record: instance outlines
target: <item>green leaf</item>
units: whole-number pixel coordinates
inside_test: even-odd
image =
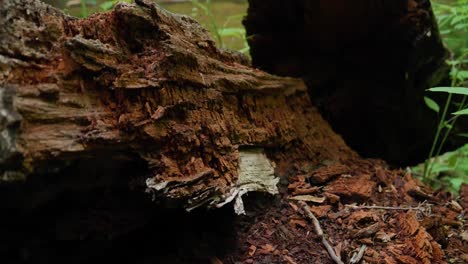
[[[454,94],[468,95],[468,88],[462,87],[434,87],[434,88],[427,89],[432,92],[445,92],[449,93]]]
[[[448,159],[448,165],[451,167],[455,167],[457,165],[458,159],[458,155],[455,154],[451,156]]]
[[[454,115],[468,115],[468,108],[452,113]]]
[[[457,24],[453,27],[457,30],[468,28],[468,24],[466,23],[462,23],[464,24]]]
[[[453,125],[447,122],[443,122],[443,127],[450,129],[453,129]]]
[[[109,10],[113,7],[114,3],[114,1],[106,1],[99,5],[101,9],[105,11]]]
[[[245,33],[245,29],[243,28],[224,28],[220,30],[219,29],[219,34],[224,37],[234,36],[235,37],[242,37]]]
[[[427,108],[429,108],[437,113],[439,113],[440,112],[440,108],[438,104],[432,99],[428,97],[424,97],[425,104],[429,107]]]
[[[446,30],[442,30],[441,29],[440,34],[445,35],[449,34],[453,31],[449,29],[444,29]]]
[[[246,54],[250,51],[250,47],[246,46],[248,47],[246,47],[242,49],[238,51],[245,54]]]
[[[192,4],[199,8],[205,12],[205,14],[208,14],[209,12],[208,6],[202,3],[197,0],[192,0]]]
[[[452,188],[455,190],[459,190],[461,186],[464,182],[465,181],[464,179],[460,177],[461,178],[451,178],[450,181],[452,185]]]
[[[462,81],[466,79],[468,79],[468,71],[464,70],[460,71],[459,71],[456,75],[458,79]]]
[[[465,20],[468,20],[468,14],[464,15],[459,15],[454,17],[451,22],[451,25],[453,25]]]
[[[88,12],[86,0],[80,0],[81,6],[81,15],[82,17],[86,17],[88,16]]]
[[[242,14],[232,15],[227,17],[227,19],[232,19],[241,18],[241,19],[245,17],[246,14],[244,13],[240,13]]]
[[[457,136],[464,137],[468,138],[468,133],[461,133],[457,134]]]
[[[443,164],[439,164],[435,163],[433,166],[432,171],[432,173],[437,174],[442,173],[440,172],[445,172],[452,171],[453,169],[453,168],[447,165]]]

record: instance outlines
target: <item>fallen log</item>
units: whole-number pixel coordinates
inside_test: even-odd
[[[0,247],[2,258],[7,263],[42,262],[54,260],[81,263],[99,260],[109,262],[130,260],[134,263],[235,263],[242,260],[248,263],[308,262],[331,263],[321,241],[316,241],[314,228],[301,219],[300,208],[293,201],[308,201],[331,245],[343,262],[357,254],[368,262],[442,263],[446,257],[461,259],[463,254],[455,248],[464,240],[457,216],[466,209],[445,193],[433,193],[404,171],[391,171],[380,161],[360,159],[329,126],[311,103],[304,83],[298,79],[275,76],[252,68],[243,55],[217,49],[208,32],[189,17],[172,14],[149,2],[139,1],[135,4],[118,4],[112,11],[82,19],[72,18],[36,0],[5,0],[0,3],[0,136],[0,232],[5,241],[21,241]],[[111,241],[98,246],[66,247],[66,251],[57,252],[48,244],[55,239],[102,239]],[[241,195],[254,190],[280,194],[275,196],[249,196],[243,210]],[[196,210],[189,214],[168,208],[218,208],[212,211]],[[239,213],[247,213],[245,217],[233,217],[231,208],[219,208],[232,202]],[[369,203],[377,206],[359,206],[352,203]],[[431,204],[421,202],[421,197],[430,198]],[[448,228],[441,219],[451,221]],[[383,208],[399,208],[382,212]]]
[[[208,32],[190,17],[171,14],[151,3],[141,2],[137,5],[118,4],[112,12],[95,15],[85,20],[65,16],[56,10],[37,1],[4,1],[1,8],[4,27],[0,32],[2,67],[0,100],[2,113],[0,171],[2,181],[13,181],[61,170],[85,158],[90,161],[104,159],[115,163],[133,159],[147,164],[147,186],[157,199],[178,201],[189,209],[204,204],[211,206],[221,203],[240,188],[238,167],[242,150],[262,149],[270,156],[283,155],[274,162],[287,162],[313,160],[318,163],[328,160],[335,161],[355,155],[330,128],[309,101],[304,83],[298,79],[277,77],[249,67],[247,59],[240,54],[217,49]]]

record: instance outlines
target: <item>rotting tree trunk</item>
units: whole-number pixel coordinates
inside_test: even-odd
[[[442,84],[447,85],[449,67],[444,62],[449,56],[441,40],[430,2],[426,0],[377,1],[371,0],[348,1],[342,0],[308,0],[276,1],[249,0],[249,9],[245,22],[254,66],[275,74],[300,77],[306,81],[312,100],[332,126],[354,150],[366,157],[377,157],[396,164],[413,164],[426,158],[434,136],[437,119],[436,115],[424,105],[423,97],[426,89]],[[452,147],[464,143],[454,137],[451,141]]]
[[[170,14],[152,4],[130,5],[118,5],[112,12],[93,16],[85,20],[67,17],[49,7],[33,1],[5,1],[2,8],[4,28],[0,31],[2,62],[2,137],[1,175],[3,180],[10,180],[48,173],[81,159],[94,160],[105,158],[117,162],[134,158],[148,163],[149,184],[165,198],[182,202],[187,208],[205,203],[213,205],[224,200],[236,185],[238,177],[239,148],[264,148],[271,156],[287,152],[276,162],[311,161],[337,161],[355,155],[330,128],[310,103],[303,82],[298,79],[277,77],[249,67],[247,59],[240,54],[222,51],[216,48],[207,31],[189,17]]]
[[[90,261],[122,262],[123,258],[134,263],[221,263],[236,263],[241,260],[250,263],[309,263],[331,263],[312,227],[305,222],[294,200],[311,200],[311,209],[319,218],[327,237],[346,261],[361,244],[369,244],[364,257],[368,263],[442,263],[446,255],[456,260],[463,257],[457,246],[463,244],[458,215],[466,211],[467,204],[463,199],[460,206],[443,193],[433,194],[404,171],[390,171],[383,162],[360,159],[324,121],[310,102],[305,85],[301,80],[274,76],[250,67],[243,55],[217,50],[207,31],[188,17],[171,14],[148,2],[138,1],[137,5],[119,4],[110,12],[81,19],[72,18],[38,1],[9,0],[0,2],[0,125],[0,195],[1,205],[0,232],[4,241],[12,240],[21,241],[21,245],[10,243],[0,248],[5,263],[59,261],[82,263]],[[218,207],[230,201],[251,190],[279,192],[277,196],[254,196],[248,200],[247,217],[232,217],[230,208],[211,211],[200,210],[187,214],[155,206],[144,192],[149,190],[155,200],[179,208]],[[113,245],[70,247],[61,252],[54,251],[47,242],[54,239],[83,239],[88,238],[111,240]],[[425,204],[418,209],[381,211],[353,207],[348,204],[366,202],[383,206],[415,206],[427,199],[433,206]],[[270,190],[277,180],[271,177],[275,162],[274,176],[280,177],[279,190]],[[431,207],[435,215],[426,214]],[[242,179],[242,175],[255,176]]]

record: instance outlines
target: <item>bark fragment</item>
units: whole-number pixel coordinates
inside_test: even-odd
[[[422,212],[414,216],[418,202],[407,192],[421,185],[402,170],[391,171],[383,161],[359,159],[330,128],[310,103],[304,83],[297,79],[277,77],[251,68],[241,55],[217,49],[206,31],[188,17],[173,15],[145,2],[139,5],[120,4],[113,11],[83,19],[71,18],[37,1],[27,0],[0,1],[0,41],[13,41],[0,47],[0,136],[0,172],[2,176],[0,183],[0,232],[5,240],[22,240],[21,246],[8,242],[0,251],[6,263],[65,261],[84,263],[96,258],[108,262],[118,262],[125,258],[137,263],[206,263],[210,261],[275,263],[285,261],[331,263],[319,240],[315,242],[313,226],[301,221],[299,208],[287,199],[289,190],[293,195],[313,195],[326,197],[321,206],[311,207],[331,242],[337,245],[340,257],[350,259],[352,252],[364,243],[368,246],[364,259],[372,263],[412,260],[439,263],[447,256],[463,259],[456,245],[462,245],[464,235],[456,225],[445,226],[466,211],[465,200],[460,199],[461,212],[447,205],[445,197],[421,187],[423,191],[439,201],[432,208],[445,221],[429,221],[427,228],[416,220],[428,217]],[[263,149],[266,155],[259,160],[264,164],[275,163],[274,176],[280,178],[279,196],[245,196],[247,216],[233,217],[230,208],[208,211],[200,210],[190,213],[155,205],[144,193],[149,185],[155,199],[177,207],[216,206],[232,196],[231,191],[240,186],[239,167],[244,150]],[[112,241],[104,246],[74,247],[63,260],[48,243],[57,239],[98,239]],[[358,242],[352,240],[353,229],[366,227],[377,221],[383,233],[374,233]],[[431,230],[447,229],[454,233],[443,252],[438,243],[443,238],[429,235]],[[323,172],[322,186],[316,186],[307,178],[315,172]],[[365,201],[376,206],[346,206],[350,203]],[[376,177],[387,186],[380,191],[374,186]],[[394,237],[389,243],[372,243],[375,239]],[[271,176],[272,167],[267,165],[260,175]],[[395,210],[387,206],[401,206],[405,210]],[[334,170],[337,164],[342,164],[344,169]],[[357,210],[373,212],[353,214]],[[397,259],[406,253],[407,259]]]

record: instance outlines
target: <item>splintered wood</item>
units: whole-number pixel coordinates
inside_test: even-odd
[[[462,248],[468,236],[462,230],[467,220],[468,187],[464,186],[459,201],[445,193],[432,191],[403,170],[391,170],[383,161],[360,158],[331,128],[312,104],[305,83],[299,79],[275,76],[251,67],[247,58],[239,53],[218,49],[209,33],[190,17],[173,14],[146,0],[139,0],[137,4],[119,3],[112,10],[82,19],[73,18],[37,0],[2,0],[0,4],[0,169],[1,226],[2,239],[25,240],[20,247],[11,242],[5,250],[19,256],[19,262],[38,261],[36,254],[49,256],[44,243],[63,237],[119,240],[119,249],[138,248],[139,252],[124,250],[105,252],[111,263],[125,258],[157,263],[312,263],[348,262],[385,263],[443,263],[448,259],[463,262]],[[231,208],[187,214],[183,209],[219,208],[232,202],[238,213],[244,213],[248,216],[233,216]],[[91,246],[76,252],[80,260],[92,258],[104,248]],[[258,54],[257,45],[271,39],[262,39],[260,34],[248,39],[254,42],[253,54]],[[248,191],[262,191],[275,195],[260,195],[240,198]],[[267,56],[276,62],[293,65],[275,54]],[[310,225],[300,212],[304,210],[314,216]],[[397,122],[379,121],[382,127],[394,128]],[[353,63],[357,61],[385,73],[373,63],[351,59]],[[359,114],[346,119],[359,126]],[[362,137],[362,127],[349,127]],[[262,7],[271,10],[271,1],[263,1]],[[382,149],[365,136],[363,142]],[[297,1],[272,1],[286,6]],[[367,106],[368,99],[363,105],[352,101],[351,107]],[[311,203],[301,208],[295,202],[299,201]],[[271,20],[264,29],[271,29]],[[337,107],[343,104],[324,104]]]
[[[242,148],[239,152],[239,161],[238,180],[234,188],[231,189],[230,195],[226,198],[224,202],[217,205],[218,208],[235,199],[234,205],[234,209],[237,214],[245,214],[244,204],[241,196],[249,192],[262,192],[274,195],[279,193],[277,186],[279,179],[274,174],[274,165],[266,156],[262,148],[256,148],[250,147],[248,148]]]
[[[250,188],[239,176],[239,172],[248,175],[245,169],[263,166],[264,171],[258,171],[245,181],[256,182],[259,188],[273,194],[277,180],[272,180],[273,170],[263,157],[250,165],[239,169],[240,160],[248,157],[238,151],[245,146],[265,148],[272,161],[281,162],[291,168],[299,161],[341,160],[356,155],[330,127],[311,104],[303,81],[299,79],[275,76],[250,67],[247,58],[239,53],[218,49],[209,33],[190,17],[170,13],[150,1],[140,1],[136,4],[119,3],[109,12],[96,14],[85,19],[72,18],[38,1],[7,0],[0,3],[0,12],[8,12],[9,16],[0,16],[0,21],[4,27],[0,28],[0,69],[5,69],[0,76],[1,121],[0,126],[0,181],[24,180],[33,175],[55,171],[59,173],[76,164],[88,167],[100,158],[117,165],[123,160],[146,165],[146,172],[140,174],[146,176],[146,190],[156,202],[190,210],[199,207],[217,207],[231,197]]]

